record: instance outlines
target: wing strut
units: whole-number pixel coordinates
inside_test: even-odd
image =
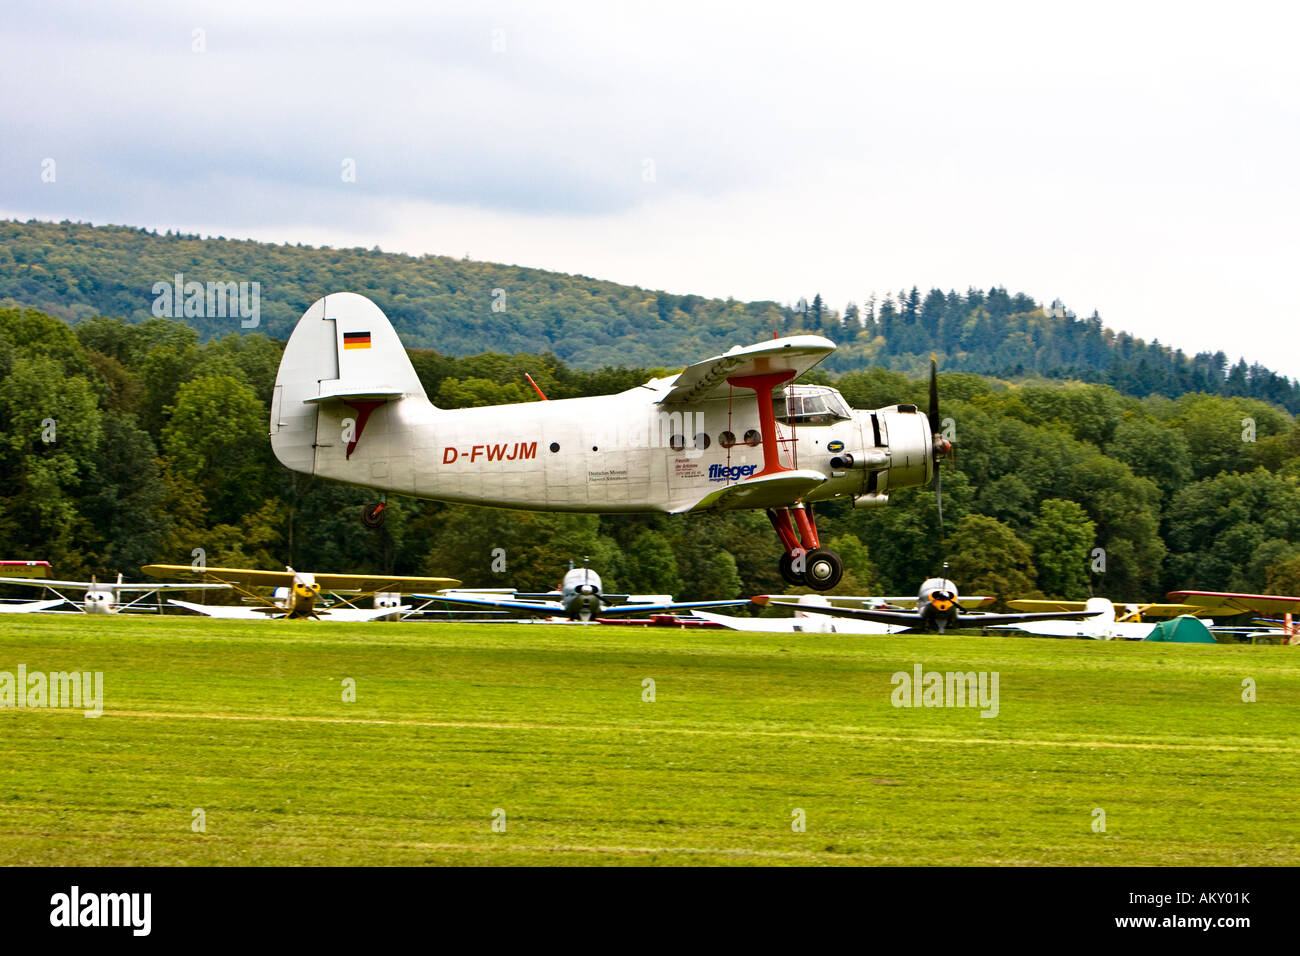
[[[727,381],[732,386],[750,389],[756,393],[764,458],[764,468],[752,477],[757,477],[789,470],[779,462],[778,443],[772,393],[775,387],[794,378],[797,373],[793,370],[728,377]]]

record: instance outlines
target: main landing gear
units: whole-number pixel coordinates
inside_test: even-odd
[[[795,586],[803,585],[818,591],[830,590],[838,584],[843,575],[844,568],[843,561],[834,550],[821,548],[811,510],[801,502],[789,508],[768,509],[767,514],[784,548],[779,564],[781,576],[788,583]]]
[[[387,504],[385,496],[382,500],[373,505],[367,505],[363,507],[362,512],[361,519],[364,526],[371,529],[377,529],[383,525],[386,517],[385,509]]]

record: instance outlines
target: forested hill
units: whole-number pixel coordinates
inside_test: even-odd
[[[394,322],[408,347],[435,349],[444,354],[551,352],[579,369],[612,366],[673,367],[779,332],[816,331],[841,345],[826,367],[835,373],[871,365],[916,372],[936,353],[946,369],[1013,377],[1039,375],[1108,384],[1137,397],[1198,392],[1263,399],[1300,413],[1300,385],[1259,366],[1230,365],[1223,352],[1192,355],[1106,328],[1095,313],[1087,320],[1002,289],[921,293],[917,288],[836,309],[816,295],[796,306],[668,294],[575,275],[440,256],[410,256],[373,250],[283,245],[84,224],[0,221],[0,302],[33,306],[73,322],[96,314],[140,320],[162,314],[185,319],[207,339],[240,330],[240,318],[164,311],[154,287],[183,275],[186,283],[258,282],[259,330],[282,340],[308,305],[326,291],[357,291],[372,297]]]

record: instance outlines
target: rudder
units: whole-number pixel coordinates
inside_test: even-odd
[[[300,318],[284,350],[275,385],[271,411],[270,440],[277,459],[288,468],[310,474],[335,470],[321,468],[321,449],[335,447],[333,440],[325,444],[318,439],[323,417],[333,422],[345,416],[353,421],[351,440],[340,439],[346,459],[350,459],[372,414],[387,405],[413,399],[428,403],[426,393],[393,326],[375,303],[356,293],[334,293],[317,300]]]

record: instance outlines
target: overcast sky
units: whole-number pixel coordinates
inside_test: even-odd
[[[1300,378],[1300,183],[1300,57],[1294,55],[1300,8],[1279,3],[860,2],[851,4],[391,3],[140,2],[128,4],[7,0],[0,43],[0,216],[129,224],[223,236],[444,254],[548,268],[681,293],[790,302],[820,292],[833,307],[905,287],[1005,286],[1047,303],[1058,296],[1081,317],[1098,309],[1107,325],[1191,351],[1222,350]],[[43,160],[55,159],[55,182],[41,182]]]

